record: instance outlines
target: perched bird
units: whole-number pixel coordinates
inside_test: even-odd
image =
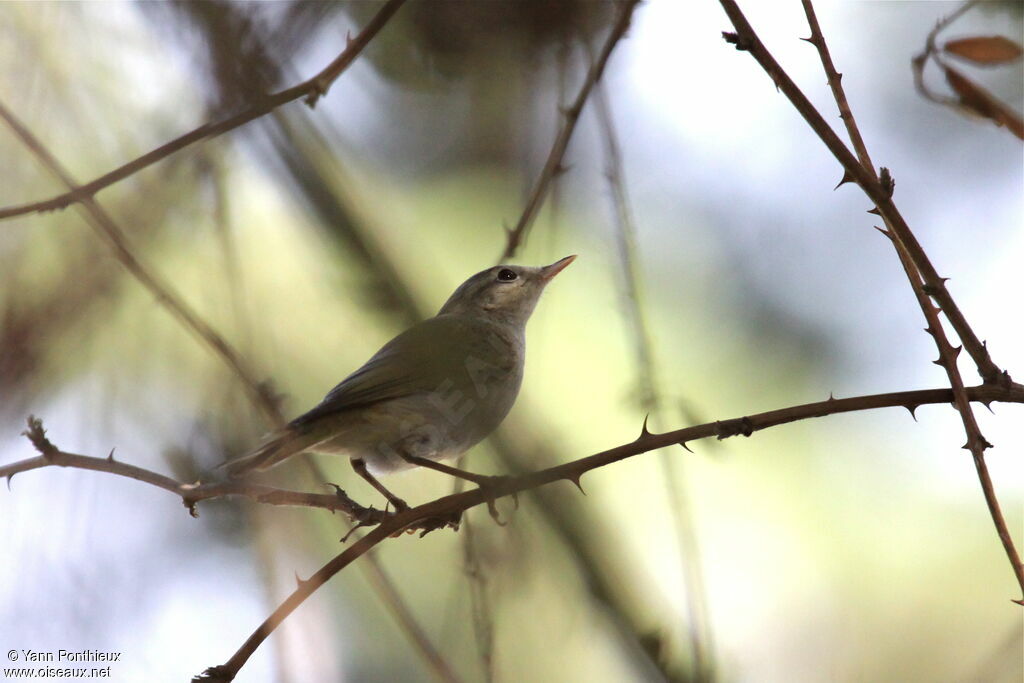
[[[253,453],[223,464],[231,476],[267,469],[298,453],[311,452],[350,456],[353,468],[399,510],[408,506],[377,481],[373,474],[392,472],[416,465],[428,467],[483,484],[490,478],[438,463],[459,456],[491,433],[509,412],[520,390],[525,358],[525,326],[547,284],[576,258],[573,254],[545,267],[499,265],[475,274],[457,288],[436,316],[418,323],[388,342],[367,362],[330,391],[320,403],[273,434]]]

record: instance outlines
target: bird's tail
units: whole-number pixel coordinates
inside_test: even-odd
[[[225,470],[230,477],[237,477],[253,471],[262,471],[274,466],[291,456],[301,452],[314,445],[306,433],[290,425],[273,433],[254,451],[246,455],[221,464],[219,468]]]

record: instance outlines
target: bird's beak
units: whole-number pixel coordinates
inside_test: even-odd
[[[578,257],[575,255],[570,255],[559,260],[554,263],[544,267],[541,270],[541,276],[544,281],[549,281],[560,272],[573,262]]]

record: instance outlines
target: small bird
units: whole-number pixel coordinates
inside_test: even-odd
[[[318,405],[291,421],[287,426],[270,435],[255,452],[222,465],[232,477],[271,467],[298,453],[311,452],[349,456],[354,469],[398,509],[407,509],[406,503],[386,489],[374,475],[421,465],[485,485],[491,477],[471,473],[437,462],[457,457],[489,435],[508,414],[521,388],[525,356],[525,326],[548,282],[577,258],[574,254],[545,267],[499,265],[477,273],[458,287],[435,316],[416,324],[384,345],[371,359],[332,389]]]

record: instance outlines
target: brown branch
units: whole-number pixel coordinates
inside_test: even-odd
[[[734,0],[719,0],[737,33],[723,33],[723,37],[739,50],[749,52],[842,165],[848,178],[856,182],[873,202],[895,235],[905,246],[925,283],[925,290],[939,305],[974,361],[980,375],[986,383],[1011,383],[1010,375],[993,362],[984,343],[975,334],[945,286],[945,278],[940,277],[913,233],[892,200],[892,185],[881,181],[873,172],[864,168],[855,156],[839,138],[818,111],[765,47]]]
[[[591,65],[583,83],[572,105],[563,111],[564,120],[539,177],[533,187],[525,208],[515,226],[507,232],[506,245],[499,258],[500,263],[514,256],[525,237],[548,193],[552,180],[565,170],[562,163],[565,152],[583,108],[595,84],[602,76],[612,52],[629,28],[632,15],[641,0],[626,0],[621,5],[618,17],[595,60]]]
[[[870,395],[805,404],[722,421],[713,422],[658,434],[644,430],[635,441],[577,460],[515,477],[495,478],[489,486],[447,496],[399,513],[382,515],[379,525],[305,581],[257,630],[225,665],[211,669],[206,680],[231,680],[248,658],[277,625],[307,597],[336,573],[387,537],[411,530],[427,531],[455,524],[465,510],[561,480],[570,481],[578,486],[581,478],[587,472],[646,452],[710,437],[722,439],[740,435],[748,436],[766,428],[815,417],[887,407],[902,406],[913,412],[919,405],[949,403],[955,400],[951,389],[933,389]],[[108,472],[148,483],[178,495],[190,507],[198,499],[242,495],[264,503],[328,507],[327,503],[309,505],[313,501],[321,502],[317,495],[236,483],[187,485],[150,471],[113,460],[64,453],[46,439],[40,421],[32,419],[26,434],[42,455],[0,468],[0,477],[10,478],[16,473],[49,466],[61,466]],[[994,401],[1024,403],[1024,386],[1011,383],[1007,385],[980,385],[964,390],[969,400],[988,404]],[[273,502],[278,496],[290,502]]]
[[[108,213],[89,195],[80,199],[86,220],[106,244],[114,256],[138,282],[186,328],[211,349],[234,374],[239,377],[249,399],[269,423],[275,426],[283,425],[285,421],[281,414],[274,396],[267,383],[259,381],[251,368],[225,339],[191,308],[169,284],[146,267],[134,253],[124,232]],[[76,187],[74,179],[37,137],[0,102],[0,116],[49,172],[70,188]]]
[[[806,40],[815,46],[819,54],[831,90],[840,112],[840,117],[845,125],[855,151],[862,167],[866,169],[877,179],[873,165],[862,136],[851,109],[842,84],[842,75],[836,69],[822,32],[811,0],[801,0],[811,32],[810,38]]]
[[[834,399],[776,410],[729,420],[704,424],[659,434],[643,431],[635,441],[577,460],[520,476],[497,478],[488,486],[446,496],[388,517],[361,539],[331,560],[295,590],[253,633],[227,663],[209,669],[192,680],[222,683],[232,680],[251,655],[279,624],[310,595],[342,569],[385,539],[427,520],[443,518],[454,519],[470,508],[562,480],[571,482],[578,486],[581,478],[587,472],[642,453],[713,436],[719,439],[740,435],[749,436],[756,431],[808,418],[886,407],[902,406],[912,411],[922,404],[951,403],[954,394],[948,388],[872,395],[845,399]],[[966,389],[969,400],[987,403],[998,401],[1024,403],[1024,386],[1012,383],[1008,385],[982,385]]]
[[[880,232],[889,237],[895,248],[928,325],[926,330],[933,338],[940,356],[935,362],[944,368],[954,394],[954,404],[961,417],[967,437],[965,448],[971,452],[991,517],[1024,597],[1024,569],[1007,526],[984,459],[984,450],[991,446],[982,435],[972,408],[965,394],[963,380],[956,363],[960,349],[954,349],[948,340],[938,315],[941,309],[936,309],[927,295],[918,269],[903,242],[895,235],[887,215],[886,220],[887,229]],[[841,75],[836,71],[814,10],[812,0],[802,0],[811,31],[810,42],[817,48],[831,89],[862,166],[874,176],[874,170],[866,147],[841,84]]]
[[[169,492],[179,497],[192,516],[197,516],[196,507],[198,502],[217,498],[242,497],[266,505],[318,508],[332,511],[340,511],[361,522],[376,523],[387,517],[390,513],[358,505],[341,491],[331,494],[310,493],[277,488],[234,480],[224,482],[202,483],[185,483],[153,471],[114,459],[113,452],[105,458],[69,453],[58,448],[47,439],[40,419],[29,416],[27,429],[23,433],[41,455],[0,466],[0,478],[6,478],[9,487],[13,477],[17,474],[48,467],[62,467],[108,473],[142,482]]]
[[[982,435],[972,408],[967,397],[962,378],[956,364],[960,349],[954,349],[947,338],[938,316],[938,310],[931,303],[924,291],[920,276],[902,244],[893,239],[902,264],[911,282],[916,297],[925,313],[928,323],[926,330],[933,338],[939,351],[939,358],[934,362],[944,368],[952,388],[955,406],[961,417],[967,437],[966,443],[963,447],[971,452],[982,488],[984,497],[998,535],[1024,596],[1024,568],[1003,515],[984,457],[984,451],[992,446]],[[1024,606],[1024,597],[1016,601]]]
[[[350,39],[344,50],[323,70],[308,80],[286,89],[269,95],[247,109],[220,121],[207,123],[81,186],[75,186],[69,191],[45,200],[0,209],[0,220],[31,213],[62,209],[73,203],[85,201],[100,191],[198,141],[215,137],[239,127],[270,112],[283,105],[305,97],[308,105],[312,107],[320,97],[326,94],[332,84],[356,58],[406,0],[388,0],[358,35]]]
[[[436,648],[400,593],[394,581],[382,565],[375,551],[365,553],[365,559],[359,566],[365,578],[386,610],[390,613],[399,629],[439,681],[446,683],[460,683],[460,679],[452,667]],[[320,463],[308,454],[302,454],[302,461],[311,475],[315,485],[329,480]],[[368,513],[368,508],[357,506],[356,514],[349,513],[349,517],[361,524],[360,520],[375,523],[387,514],[376,512]],[[353,526],[343,519],[342,523],[346,526],[346,532],[343,538],[347,538],[353,531]],[[339,497],[345,494],[340,488],[336,487]],[[344,496],[351,504],[355,505],[354,501]]]
[[[935,42],[937,35],[970,9],[977,4],[978,0],[968,0],[953,12],[938,21],[927,37],[924,51],[912,59],[912,70],[916,89],[925,99],[938,104],[955,107],[959,105],[959,99],[940,95],[929,89],[924,81],[924,68],[929,57],[935,56],[937,63],[941,64],[941,60],[937,58],[938,50]]]
[[[938,22],[927,37],[923,51],[910,60],[915,87],[920,95],[931,102],[957,110],[964,113],[980,116],[989,119],[998,126],[1003,126],[1018,138],[1024,140],[1024,119],[1008,105],[977,83],[967,77],[948,63],[942,56],[943,51],[949,49],[949,44],[943,49],[938,48],[935,41],[938,34],[967,11],[978,4],[978,0],[971,0],[961,5],[958,9]],[[953,97],[935,92],[925,83],[924,72],[930,59],[943,71],[947,82],[957,96]]]

